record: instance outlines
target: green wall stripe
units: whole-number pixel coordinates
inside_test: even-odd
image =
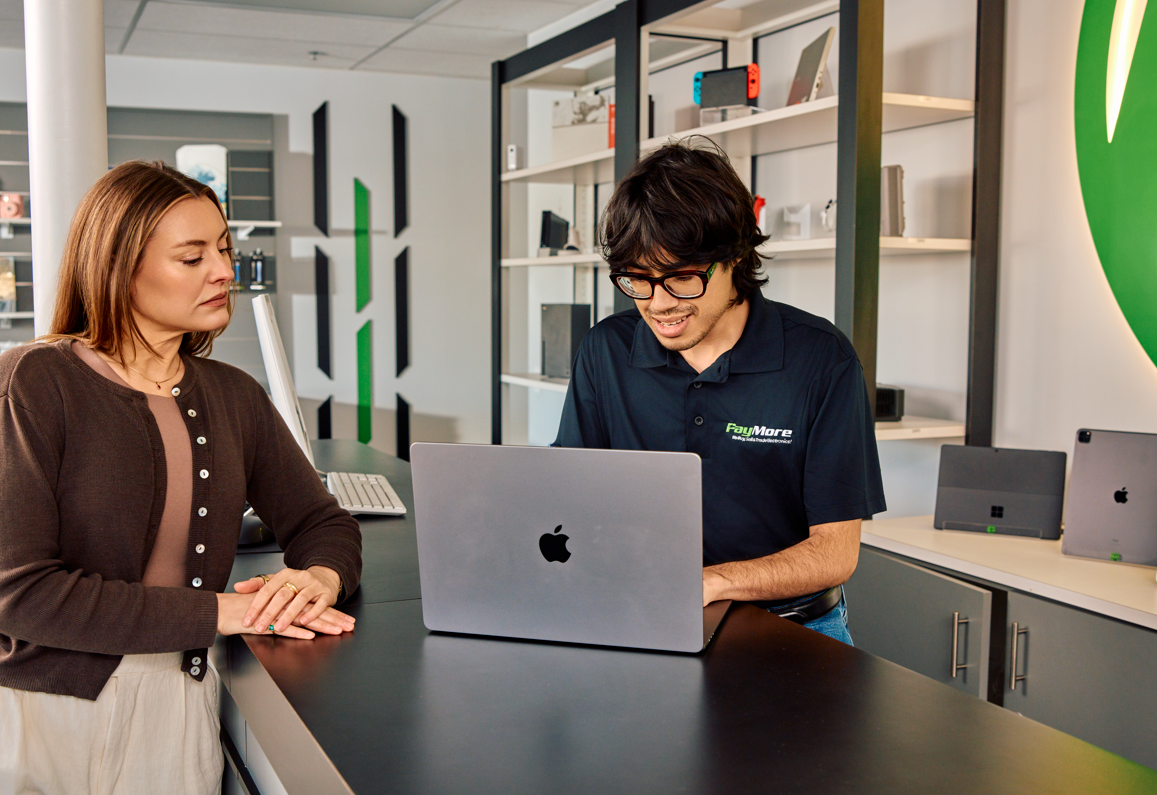
[[[357,333],[358,389],[358,440],[363,443],[369,443],[372,437],[373,385],[372,342],[372,320],[367,320]]]
[[[355,177],[354,182],[354,191],[355,213],[354,226],[356,253],[356,311],[360,312],[371,301],[371,258],[370,235],[370,190]]]

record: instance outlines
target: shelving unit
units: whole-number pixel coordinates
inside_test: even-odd
[[[719,144],[742,172],[757,157],[835,143],[838,152],[837,193],[840,210],[836,237],[769,241],[760,252],[774,260],[836,262],[835,321],[857,347],[870,389],[875,385],[879,262],[883,256],[969,255],[973,279],[969,303],[967,412],[965,422],[910,416],[898,423],[879,423],[878,440],[958,438],[980,445],[991,444],[995,337],[995,301],[1005,0],[977,0],[976,99],[883,91],[880,83],[884,0],[791,0],[720,9],[693,2],[624,0],[611,12],[493,66],[493,331],[492,442],[503,443],[503,408],[524,400],[516,390],[565,393],[566,382],[504,366],[511,313],[526,311],[508,302],[526,297],[506,281],[515,270],[529,274],[544,266],[599,267],[600,257],[590,254],[543,258],[510,255],[510,190],[517,186],[574,186],[577,192],[621,178],[640,155],[664,145],[669,135],[640,136],[649,86],[648,69],[678,64],[681,55],[652,51],[660,36],[699,36],[684,53],[707,54],[715,42],[722,50],[724,67],[755,60],[756,39],[840,11],[839,95],[677,132],[678,138],[701,133]],[[879,224],[880,135],[972,119],[975,132],[971,237],[872,237],[863,231]],[[515,87],[578,91],[615,89],[616,147],[576,157],[539,163],[513,171],[504,171],[508,93]],[[591,58],[592,51],[614,44],[614,74]],[[528,345],[526,328],[514,332],[515,345]]]
[[[276,232],[283,227],[275,215],[273,167],[274,138],[272,117],[264,114],[203,113],[171,110],[109,108],[108,163],[115,164],[136,158],[174,163],[176,148],[188,143],[214,143],[226,146],[230,152],[230,211],[239,217],[227,221],[237,247],[247,253],[260,246],[267,253],[266,291],[275,291],[277,248]],[[33,336],[32,309],[33,284],[30,278],[31,243],[29,235],[36,212],[34,197],[29,196],[27,119],[25,106],[17,103],[0,103],[0,180],[3,184],[2,192],[18,193],[25,197],[27,218],[0,220],[0,257],[14,257],[17,261],[17,312],[0,315],[0,320],[11,321],[0,336],[0,342],[25,342]],[[260,353],[249,332],[233,337],[229,331],[219,341],[217,355],[255,372]],[[245,328],[248,302],[239,304],[237,329]]]
[[[14,239],[15,235],[14,227],[29,227],[31,223],[31,218],[8,218],[6,219],[0,219],[0,239],[4,239],[9,240]]]
[[[768,154],[837,141],[839,96],[832,96],[810,102],[757,113],[750,116],[680,131],[677,136],[703,135],[711,138],[733,157],[745,157]],[[969,118],[974,115],[974,103],[970,100],[883,92],[882,97],[882,130],[886,133]],[[503,173],[500,178],[502,182],[591,185],[612,182],[615,148]],[[667,143],[668,135],[642,141],[639,145],[641,154],[656,149]]]

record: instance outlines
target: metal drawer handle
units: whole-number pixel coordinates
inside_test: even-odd
[[[955,679],[958,672],[972,666],[968,664],[958,663],[959,633],[960,625],[969,623],[969,619],[965,618],[961,620],[959,612],[954,612],[953,617],[952,650],[952,663],[951,676]]]
[[[1012,627],[1012,645],[1010,675],[1010,690],[1015,690],[1017,682],[1026,680],[1028,675],[1017,675],[1018,637],[1021,634],[1027,634],[1029,628],[1021,628],[1017,622],[1013,622]]]

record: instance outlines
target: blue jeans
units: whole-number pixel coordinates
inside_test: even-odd
[[[851,646],[854,644],[847,626],[847,611],[845,599],[841,593],[840,602],[827,614],[803,625],[807,628],[819,632]]]
[[[803,624],[803,627],[819,632],[848,645],[854,646],[847,624],[847,613],[846,602],[841,588],[841,598],[839,602],[833,609],[823,616],[807,623]],[[787,604],[786,608],[805,601],[806,598]]]

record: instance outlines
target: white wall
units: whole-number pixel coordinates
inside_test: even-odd
[[[395,452],[393,414],[396,392],[411,404],[413,440],[484,442],[489,440],[490,320],[489,85],[487,81],[115,56],[107,56],[108,103],[113,106],[211,111],[237,111],[285,115],[289,163],[279,163],[278,216],[286,225],[279,235],[279,312],[292,316],[294,377],[302,396],[354,405],[357,401],[356,332],[368,317],[374,320],[375,447]],[[317,369],[313,306],[313,248],[316,243],[330,255],[333,274],[333,383]],[[358,178],[371,190],[373,301],[359,314],[354,306],[353,179]],[[325,238],[312,225],[312,113],[324,102],[329,102],[330,192],[330,238]],[[409,117],[410,195],[409,228],[396,240],[393,235],[392,105]],[[409,369],[395,379],[393,260],[405,246],[410,246],[411,352]],[[25,101],[23,51],[0,48],[0,66],[8,77],[0,83],[0,101]],[[354,412],[337,410],[334,417],[334,436],[356,439]],[[285,180],[296,186],[286,201]]]

